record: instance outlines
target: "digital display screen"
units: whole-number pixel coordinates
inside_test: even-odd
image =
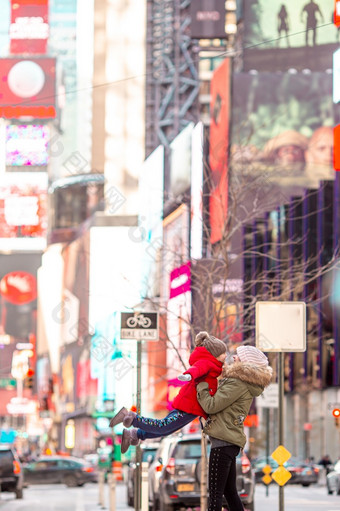
[[[48,164],[48,151],[49,129],[47,125],[8,125],[6,128],[6,165],[11,166],[44,166]]]

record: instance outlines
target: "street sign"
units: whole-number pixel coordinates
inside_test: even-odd
[[[257,407],[266,408],[278,408],[279,404],[279,387],[278,383],[272,383],[266,388],[260,396],[256,398],[256,405]]]
[[[256,346],[261,350],[265,352],[302,352],[306,351],[306,306],[305,302],[291,301],[284,301],[280,302],[270,301],[256,302]]]
[[[121,315],[121,334],[120,332],[121,339],[125,339],[146,340],[155,341],[159,339],[158,313],[141,312],[122,312]]]

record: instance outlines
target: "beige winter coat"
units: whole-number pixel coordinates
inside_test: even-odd
[[[205,433],[212,437],[229,442],[243,448],[246,442],[243,423],[249,411],[253,398],[259,396],[272,380],[272,370],[270,367],[256,366],[240,362],[236,362],[225,369],[225,378],[221,380],[216,393],[211,397],[208,385],[205,381],[197,385],[197,397],[200,404],[209,416],[207,423],[204,429]]]

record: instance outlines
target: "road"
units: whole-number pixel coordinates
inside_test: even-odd
[[[25,489],[24,499],[16,500],[13,493],[4,493],[0,495],[0,511],[99,511],[103,509],[98,503],[99,497],[98,486],[94,484],[88,484],[81,488],[67,488],[62,485],[37,485]],[[328,495],[325,486],[314,485],[307,488],[297,485],[288,485],[284,492],[285,499],[284,511],[340,511],[340,496],[334,495]],[[269,488],[269,497],[266,496],[266,488],[262,485],[257,485],[255,495],[255,511],[279,511],[278,487],[276,485]],[[133,511],[126,503],[126,488],[124,484],[118,482],[116,497],[116,511]],[[109,488],[105,484],[105,509],[109,511]]]

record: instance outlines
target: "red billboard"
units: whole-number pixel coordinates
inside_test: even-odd
[[[9,33],[10,35],[10,53],[15,54],[46,54],[49,31],[48,18],[48,0],[11,0],[11,20]]]
[[[45,238],[47,229],[47,175],[44,173],[17,173],[11,172],[4,175],[0,187],[0,238]]]
[[[339,0],[335,0],[334,13],[334,24],[338,27],[340,27],[340,2]]]
[[[56,91],[56,59],[52,58],[2,58],[0,62],[0,117],[11,119],[16,119],[25,116],[30,116],[34,118],[48,119],[56,117],[55,99]]]
[[[210,229],[210,240],[212,244],[221,240],[226,223],[228,200],[228,148],[229,134],[230,86],[230,63],[229,59],[225,59],[223,63],[217,68],[213,75],[211,83],[211,118],[209,148],[209,161],[210,165],[212,186],[209,203]]]

